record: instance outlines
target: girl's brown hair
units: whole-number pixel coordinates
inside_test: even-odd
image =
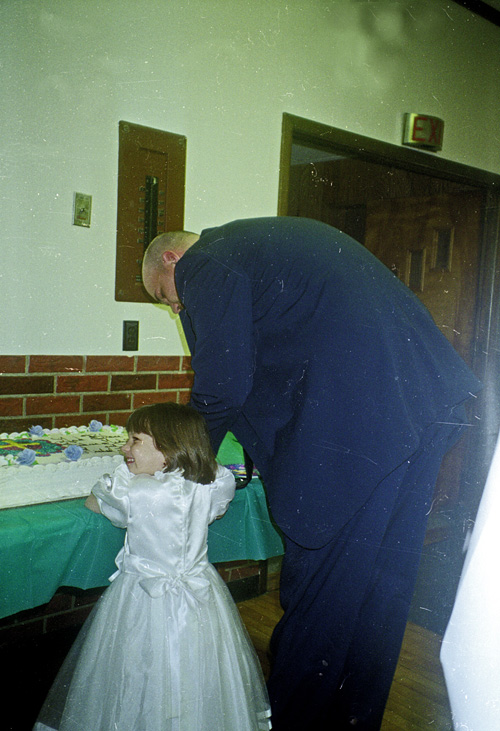
[[[129,433],[144,433],[152,437],[156,447],[164,454],[167,464],[165,471],[181,470],[185,478],[201,484],[209,484],[216,479],[217,463],[211,445],[208,430],[202,416],[191,407],[171,402],[165,402],[142,407],[133,412],[128,419],[126,427]]]

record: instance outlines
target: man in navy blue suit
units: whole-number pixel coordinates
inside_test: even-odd
[[[226,432],[231,429],[262,474],[273,516],[283,533],[286,547],[281,576],[280,594],[284,615],[272,638],[273,663],[269,685],[275,731],[379,728],[404,632],[436,477],[443,456],[467,425],[463,403],[481,387],[416,297],[364,247],[325,223],[306,219],[279,217],[235,221],[197,234],[182,232],[160,235],[150,245],[143,264],[144,285],[151,296],[179,313],[191,352],[195,376],[191,404],[206,417],[216,451]]]

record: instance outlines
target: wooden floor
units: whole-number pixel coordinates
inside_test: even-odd
[[[453,728],[444,680],[439,660],[441,637],[414,624],[408,623],[399,660],[387,705],[381,731],[449,731]],[[259,656],[266,678],[269,671],[267,653],[270,636],[282,613],[276,590],[256,598],[239,603],[238,608]]]

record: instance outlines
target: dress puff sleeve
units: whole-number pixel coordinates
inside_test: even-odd
[[[101,477],[97,483],[93,486],[92,491],[98,502],[102,514],[109,519],[111,523],[117,527],[124,528],[128,525],[130,512],[129,487],[132,476],[128,468],[125,464],[121,464],[116,469],[113,476],[106,474]]]
[[[231,471],[219,464],[215,481],[209,485],[210,491],[210,509],[209,524],[218,518],[223,516],[227,509],[235,494],[235,479]]]

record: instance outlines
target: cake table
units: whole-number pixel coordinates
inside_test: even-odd
[[[123,544],[124,530],[115,527],[105,518],[90,511],[84,507],[85,498],[79,498],[0,510],[0,618],[47,603],[59,587],[67,586],[87,589],[106,586],[108,578],[115,570],[114,559]],[[237,492],[225,516],[209,527],[208,552],[209,560],[214,563],[246,559],[263,560],[283,553],[283,543],[269,516],[263,487],[259,478],[255,475],[247,486]],[[241,447],[229,433],[218,454],[219,461],[224,464],[238,465],[243,462]]]

